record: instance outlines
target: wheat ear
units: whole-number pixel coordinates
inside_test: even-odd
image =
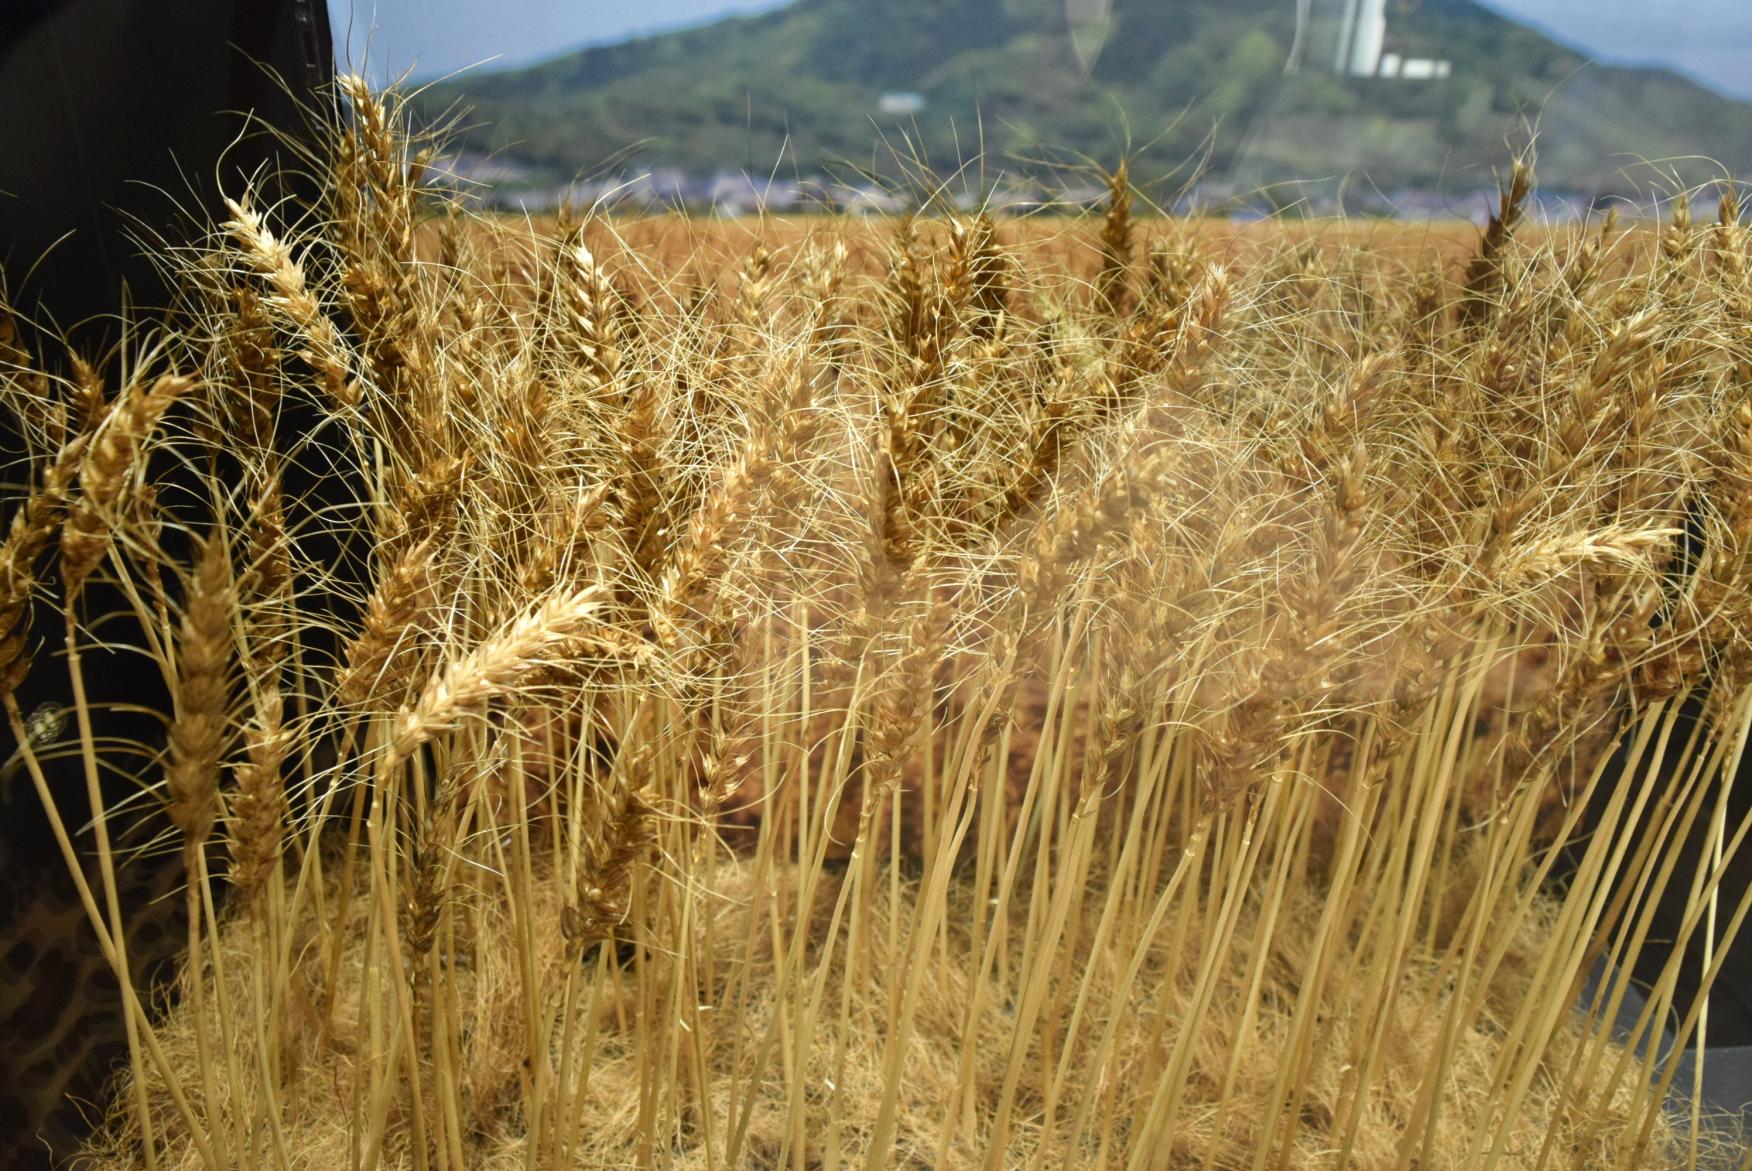
[[[59,528],[67,503],[67,490],[73,474],[73,468],[85,446],[87,436],[77,436],[45,472],[42,487],[25,501],[14,515],[6,536],[0,540],[0,697],[14,692],[30,669],[32,661],[27,645],[27,622],[30,597],[35,584],[34,567]]]
[[[611,601],[605,587],[595,585],[547,598],[510,621],[499,632],[434,675],[417,700],[398,715],[391,744],[391,762],[404,761],[436,735],[455,726],[463,716],[512,691],[538,671],[586,655],[626,660],[640,655],[636,643],[604,626],[599,618]]]
[[[167,374],[157,379],[150,388],[128,387],[112,406],[94,441],[85,451],[79,473],[79,494],[63,529],[61,549],[61,573],[67,599],[70,603],[106,555],[127,480],[137,464],[140,447],[169,407],[196,384],[191,379]]]
[[[308,289],[305,272],[287,244],[275,237],[260,214],[242,203],[227,198],[225,203],[233,218],[224,224],[253,268],[264,278],[272,292],[266,302],[304,343],[299,355],[315,369],[326,393],[335,404],[344,409],[357,406],[360,394],[337,329]]]
[[[184,611],[178,648],[175,715],[169,734],[170,762],[166,777],[171,820],[183,833],[189,846],[196,849],[207,838],[213,824],[219,762],[223,752],[227,717],[227,669],[232,648],[231,621],[234,599],[229,556],[221,540],[214,536],[203,543]]]

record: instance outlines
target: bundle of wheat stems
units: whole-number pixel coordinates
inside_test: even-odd
[[[1696,824],[1710,827],[1685,926],[1719,960],[1748,910],[1716,889],[1747,834],[1724,801],[1752,720],[1752,285],[1733,197],[1715,224],[1537,230],[1518,224],[1531,177],[1517,166],[1493,224],[1465,257],[1269,229],[1227,240],[1175,219],[1135,217],[1123,169],[1102,224],[1002,222],[945,203],[885,227],[835,218],[727,229],[670,220],[641,247],[635,226],[594,216],[534,226],[474,216],[432,182],[402,97],[342,81],[352,115],[323,158],[326,205],[296,222],[240,191],[210,240],[177,255],[188,302],[111,397],[12,348],[3,392],[28,429],[38,470],[0,552],[8,689],[28,670],[79,672],[79,656],[31,656],[23,603],[50,591],[73,619],[87,578],[119,586],[176,698],[165,755],[150,782],[188,871],[189,955],[167,1014],[131,999],[132,1054],[92,1164],[118,1168],[1248,1168],[1644,1167],[1709,1165],[1740,1146],[1676,1075],[1708,1002],[1673,1012],[1680,948],[1626,1036],[1613,1030],[1630,978],[1615,974],[1577,1004],[1590,971],[1627,972]],[[350,498],[299,510],[277,417],[301,409]],[[156,454],[200,483],[199,510],[166,506],[143,471]],[[118,965],[114,890],[86,886],[87,911]],[[345,543],[369,551],[362,584],[336,569]],[[1549,882],[1561,845],[1579,860],[1567,885]]]

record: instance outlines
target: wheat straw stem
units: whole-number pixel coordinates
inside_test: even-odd
[[[78,892],[88,922],[111,969],[115,973],[123,997],[132,1082],[147,1167],[157,1166],[158,1150],[146,1097],[147,1087],[140,1054],[143,1047],[179,1113],[197,1153],[208,1171],[222,1171],[224,1165],[215,1157],[209,1135],[193,1111],[170,1064],[129,976],[125,948],[117,944],[125,938],[117,929],[118,921],[111,917],[107,922],[86,877],[87,868],[73,844],[29,739],[15,694],[0,696],[16,741],[22,746],[24,760],[64,862]],[[113,872],[106,870],[106,884],[113,884]],[[106,900],[113,904],[113,892],[106,890]]]

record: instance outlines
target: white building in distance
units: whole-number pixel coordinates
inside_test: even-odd
[[[878,99],[878,111],[886,115],[913,115],[922,112],[926,106],[926,99],[922,94],[914,92],[888,92],[880,95]]]
[[[1407,58],[1400,54],[1386,52],[1387,34],[1387,0],[1342,0],[1343,10],[1337,26],[1337,37],[1333,60],[1334,71],[1342,76],[1422,81],[1444,80],[1452,75],[1451,61],[1426,58]]]

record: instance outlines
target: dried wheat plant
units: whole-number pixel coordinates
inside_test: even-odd
[[[1630,1168],[1709,1165],[1741,1140],[1698,1114],[1677,1062],[1704,1014],[1671,1021],[1679,951],[1627,1040],[1611,1032],[1628,976],[1577,1002],[1598,960],[1626,973],[1694,822],[1713,827],[1685,929],[1731,939],[1747,913],[1714,887],[1748,831],[1721,814],[1752,715],[1752,276],[1734,200],[1715,227],[1525,229],[1522,167],[1472,256],[1332,243],[1284,228],[1228,238],[1134,211],[1123,166],[1104,222],[1010,222],[937,204],[886,230],[842,218],[731,229],[671,220],[665,248],[602,215],[533,226],[479,217],[430,182],[401,97],[343,81],[350,116],[326,151],[325,204],[300,221],[237,190],[227,223],[179,256],[187,303],[116,394],[12,346],[0,377],[31,442],[34,476],[0,549],[5,672],[79,670],[81,583],[116,587],[176,700],[153,785],[187,868],[191,946],[168,1013],[131,1001],[132,1059],[91,1155],[98,1168],[1062,1168]],[[26,600],[48,596],[67,614],[66,656],[35,655]],[[83,892],[113,962],[123,926],[113,888]],[[1580,859],[1567,886],[1548,881],[1565,843]],[[160,463],[180,489],[174,508],[148,472]],[[60,825],[68,859],[92,844]]]

